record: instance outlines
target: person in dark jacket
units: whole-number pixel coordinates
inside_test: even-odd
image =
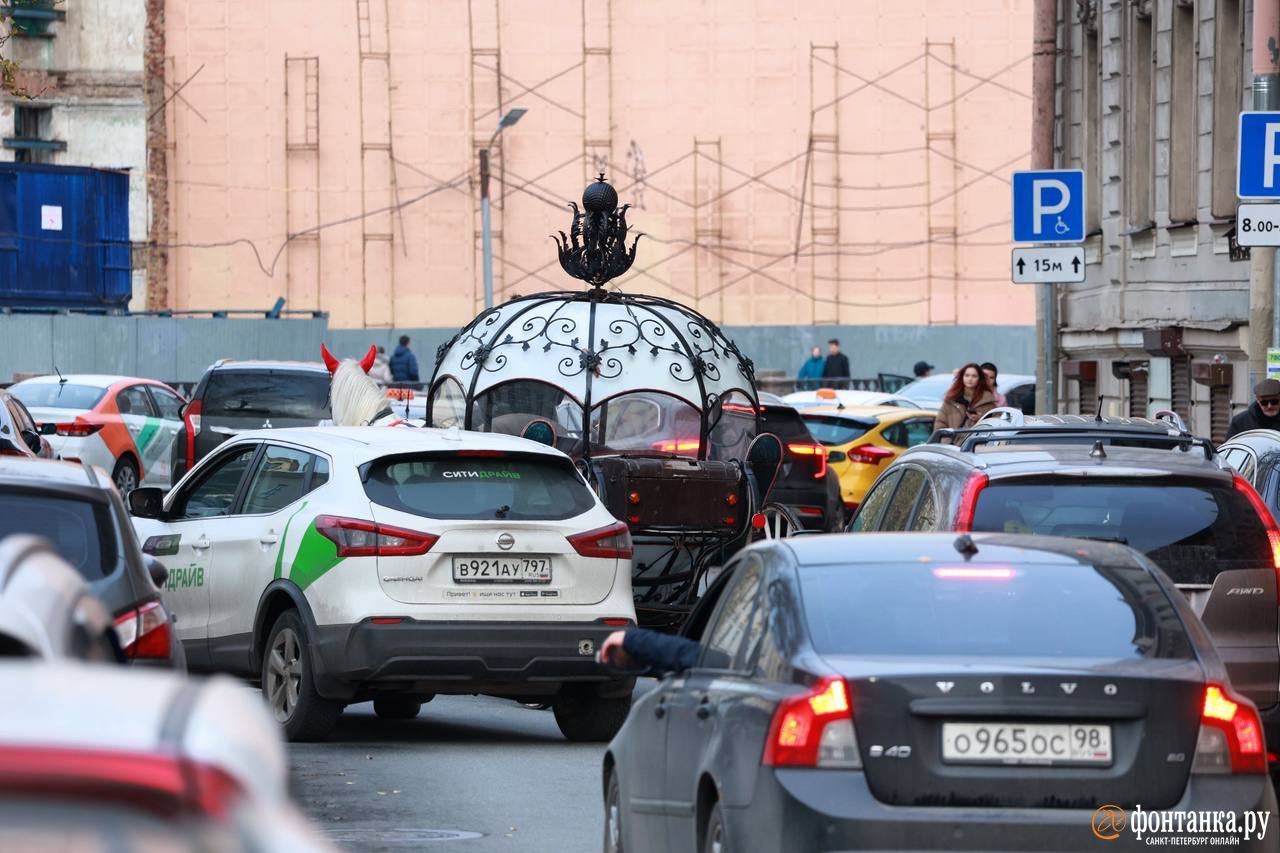
[[[814,346],[810,356],[800,368],[796,385],[796,390],[812,390],[820,387],[825,363],[819,347]]]
[[[614,631],[601,644],[598,655],[599,663],[623,668],[637,665],[661,672],[677,672],[691,669],[697,664],[702,648],[699,643],[687,638],[640,628]]]
[[[402,335],[399,339],[399,345],[390,357],[389,364],[393,382],[420,382],[416,356],[409,347],[410,339],[408,335]]]
[[[1268,378],[1257,383],[1254,388],[1255,400],[1246,410],[1237,414],[1231,419],[1226,436],[1227,440],[1241,432],[1258,429],[1280,430],[1280,381]]]
[[[822,375],[823,379],[840,380],[845,380],[838,383],[832,382],[826,383],[833,387],[848,388],[848,380],[851,375],[848,358],[841,352],[839,341],[832,338],[828,343],[828,354],[823,369]]]

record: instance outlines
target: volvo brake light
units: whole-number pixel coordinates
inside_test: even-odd
[[[770,728],[762,761],[765,766],[791,766],[837,768],[857,768],[862,766],[853,725],[851,705],[847,683],[841,677],[825,677],[805,693],[782,700],[777,707]]]
[[[1205,689],[1200,727],[1192,769],[1192,773],[1219,774],[1259,774],[1267,772],[1267,757],[1260,718],[1256,710],[1248,700],[1230,693],[1225,686],[1209,683]]]

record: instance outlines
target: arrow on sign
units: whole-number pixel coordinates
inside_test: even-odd
[[[1080,261],[1079,257],[1073,257],[1072,262],[1073,272],[1078,273],[1080,268]]]
[[[1016,264],[1018,271],[1019,275],[1023,274],[1025,270],[1025,261],[1021,258],[1019,258]]]

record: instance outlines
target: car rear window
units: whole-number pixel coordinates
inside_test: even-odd
[[[802,417],[809,431],[815,439],[825,446],[838,446],[852,442],[862,437],[879,423],[875,417],[868,417],[809,414],[805,413]]]
[[[1121,542],[1146,554],[1179,584],[1211,584],[1219,571],[1274,565],[1268,532],[1245,496],[1230,486],[1161,479],[1149,482],[1090,480],[1035,482],[993,482],[978,495],[972,530],[1043,534]]]
[[[314,371],[284,371],[262,370],[249,371],[217,370],[212,373],[205,390],[202,411],[205,417],[265,417],[292,418],[318,421],[331,417],[328,402],[329,378],[327,374]]]
[[[106,389],[87,385],[64,383],[20,383],[9,388],[9,392],[29,408],[38,407],[52,407],[74,409],[93,409],[106,393]]]
[[[62,557],[88,581],[100,580],[114,572],[118,563],[114,526],[108,506],[94,502],[37,493],[0,491],[0,540],[11,534],[28,534],[40,536],[52,543]]]
[[[832,565],[807,567],[799,573],[806,618],[815,650],[822,654],[870,656],[987,657],[1092,658],[1191,658],[1191,646],[1172,603],[1151,574],[1142,568],[1109,568],[1056,564],[1002,565],[936,562],[886,565]]]
[[[430,518],[455,519],[562,520],[579,515],[595,506],[592,494],[568,460],[528,454],[470,455],[452,453],[400,455],[376,460],[364,468],[365,491],[370,500],[380,505]]]
[[[804,420],[796,410],[790,407],[762,406],[762,431],[772,433],[778,436],[784,443],[797,441],[808,442],[813,438]]]

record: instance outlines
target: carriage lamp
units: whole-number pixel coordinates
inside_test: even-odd
[[[629,493],[628,498],[629,503],[633,505],[639,504],[641,501],[641,494],[637,491],[634,490]]]
[[[728,505],[732,507],[737,505],[739,500],[737,494],[731,493],[726,496],[725,501]]]

